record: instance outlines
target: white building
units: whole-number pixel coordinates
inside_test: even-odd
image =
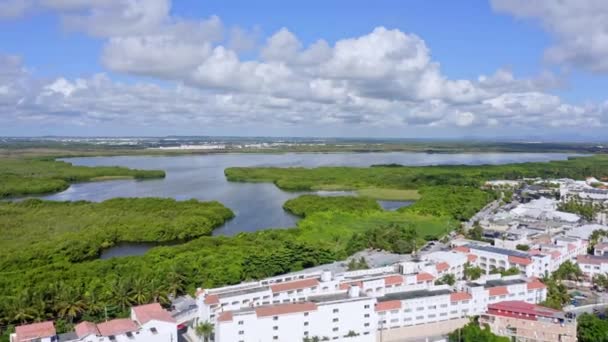
[[[582,255],[577,257],[577,262],[580,268],[586,277],[590,280],[594,277],[599,274],[604,274],[608,273],[608,258],[601,256],[586,255]]]

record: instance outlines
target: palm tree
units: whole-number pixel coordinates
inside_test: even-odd
[[[167,288],[168,292],[172,297],[176,297],[179,294],[184,292],[185,288],[185,284],[186,278],[184,274],[176,267],[178,266],[173,266],[170,271],[166,276]]]
[[[121,311],[125,311],[127,307],[128,307],[132,304],[131,299],[131,285],[129,280],[119,279],[121,280],[116,280],[110,290],[112,298],[114,299],[114,303],[120,307]]]
[[[150,293],[153,303],[168,304],[170,302],[167,296],[167,292],[164,287],[162,283],[156,279],[154,279],[150,284]]]
[[[196,335],[200,338],[202,337],[204,342],[208,342],[210,337],[213,333],[214,327],[210,322],[206,321],[197,325],[196,324],[195,331]]]
[[[79,292],[79,291],[74,288],[68,287],[64,287],[57,300],[54,308],[60,318],[67,318],[71,324],[74,320],[85,312],[87,307],[86,302]]]
[[[149,302],[149,292],[148,283],[146,279],[142,278],[137,278],[133,283],[131,301],[136,304],[145,304]]]

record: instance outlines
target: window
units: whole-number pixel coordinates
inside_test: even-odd
[[[445,304],[441,304],[440,306],[441,308],[445,308],[449,305]]]
[[[333,320],[333,322],[337,322],[340,320],[337,318],[333,318],[332,322]]]
[[[428,306],[428,309],[431,310],[436,309],[436,305],[432,305]]]
[[[393,318],[395,319],[391,319],[390,322],[393,323],[397,322],[400,320],[397,318]]]
[[[403,311],[404,313],[408,313],[412,311],[410,308],[405,309]]]
[[[308,331],[304,331],[304,335],[307,336],[309,335],[309,332]]]
[[[369,309],[370,307],[370,305],[364,305],[364,309]]]
[[[273,336],[273,340],[278,340],[278,336]]]
[[[424,319],[424,316],[418,316],[414,319],[420,320]]]
[[[304,321],[304,326],[308,326],[309,324],[309,323],[307,320],[305,323]]]
[[[435,318],[436,316],[436,314],[430,314],[429,313],[428,318]]]
[[[154,334],[157,334],[158,332],[156,328],[152,327],[151,329],[150,327],[150,331]]]
[[[299,289],[298,288],[297,293],[302,293],[303,291],[303,289]]]
[[[239,303],[239,301],[234,301],[230,304],[233,305],[238,305]]]
[[[452,310],[454,311],[450,311],[450,314],[455,314],[459,311],[456,310]]]
[[[447,313],[445,312],[441,313],[440,312],[440,316],[447,316]]]
[[[126,335],[129,339],[134,339],[134,337],[132,333],[133,332],[127,332]]]
[[[307,313],[306,311],[304,314],[305,317],[309,315],[308,311]]]
[[[408,317],[404,318],[404,320],[405,322],[410,321],[413,319],[411,317]]]
[[[336,331],[338,331],[338,327],[335,327],[331,330],[335,332]]]
[[[244,333],[244,331],[242,330],[238,332],[239,335],[243,335]]]
[[[370,315],[369,314],[365,314],[364,316],[365,318],[369,318]]]
[[[266,295],[261,298],[266,299],[267,299],[271,296],[268,295]]]
[[[333,309],[333,313],[338,313],[339,311],[339,309],[335,308],[337,309]]]
[[[367,327],[371,324],[369,323],[365,323],[364,326]]]
[[[278,320],[278,316],[274,316],[273,319],[273,320],[277,321],[275,320]]]
[[[238,325],[243,325],[243,321],[241,320],[242,321],[238,321]]]
[[[423,311],[424,309],[424,307],[420,307],[416,308],[416,311]]]

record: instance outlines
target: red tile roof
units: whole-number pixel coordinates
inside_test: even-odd
[[[399,275],[391,275],[384,278],[385,282],[385,286],[392,285],[396,285],[404,283],[403,276]]]
[[[422,282],[431,281],[435,279],[433,275],[425,272],[421,272],[416,275],[416,281],[418,282]]]
[[[576,245],[572,244],[568,244],[568,251],[572,251],[572,250],[576,249]],[[608,248],[608,245],[607,246]]]
[[[221,312],[218,317],[218,322],[223,322],[232,321],[233,317],[233,315],[232,311],[224,311],[226,312]]]
[[[528,258],[526,258],[515,256],[510,255],[509,257],[508,255],[508,260],[510,263],[522,265],[529,265],[533,262]]]
[[[342,290],[347,290],[352,286],[357,286],[362,287],[362,282],[360,281],[357,281],[353,282],[342,283],[339,285],[339,289]]]
[[[449,269],[450,265],[446,262],[440,262],[436,264],[436,269],[438,272],[442,272]]]
[[[504,286],[501,286],[497,287],[489,288],[489,296],[495,296],[508,295],[509,293],[508,288]]]
[[[138,330],[138,327],[136,323],[130,319],[116,319],[106,322],[97,324],[97,327],[101,336],[107,336],[124,334],[128,332],[133,332]]]
[[[467,260],[470,262],[475,262],[473,261],[477,260],[478,256],[473,254],[468,254],[467,256]]]
[[[157,303],[150,304],[133,307],[132,308],[138,321],[142,325],[150,321],[154,320],[172,323],[176,323],[176,320],[171,316],[169,312],[165,310]]]
[[[554,260],[558,259],[561,255],[562,254],[558,251],[551,251],[550,254],[551,254],[552,260]]]
[[[459,301],[468,300],[472,299],[472,295],[468,293],[464,292],[455,292],[450,294],[450,300],[453,302]]]
[[[216,295],[207,295],[204,300],[204,303],[208,305],[220,304],[219,303],[219,297]]]
[[[319,281],[315,278],[304,279],[295,281],[279,283],[272,284],[270,287],[273,293],[282,292],[299,289],[310,288],[319,285]]]
[[[468,253],[470,252],[470,248],[469,248],[465,246],[459,246],[454,248],[453,247],[453,251],[464,253]]]
[[[54,325],[52,321],[47,321],[45,322],[35,323],[27,325],[18,326],[15,328],[16,336],[16,342],[29,341],[34,339],[39,338],[51,337],[56,335],[56,331]]]
[[[99,331],[96,324],[91,322],[90,322],[85,321],[80,323],[75,326],[75,332],[78,337],[78,338],[82,338],[86,336],[93,335],[99,335]]]
[[[380,311],[397,310],[401,308],[402,304],[400,300],[392,300],[390,301],[378,302],[375,306],[375,311]]]
[[[595,245],[594,249],[599,250],[601,250],[608,249],[608,243],[599,243]]]
[[[315,303],[307,302],[299,303],[280,304],[268,306],[264,306],[258,307],[255,310],[257,316],[260,317],[272,316],[310,311],[314,311],[318,308]]]
[[[528,283],[527,284],[527,290],[532,290],[545,288],[546,287],[545,284],[544,284],[537,279],[536,279]]]
[[[608,263],[608,258],[594,256],[588,255],[578,255],[577,258],[577,263],[586,264],[600,265],[604,263]]]
[[[561,313],[561,311],[533,304],[528,303],[523,301],[505,301],[492,304],[488,305],[488,312],[492,314],[499,315],[512,316],[513,313],[553,318],[557,315]]]

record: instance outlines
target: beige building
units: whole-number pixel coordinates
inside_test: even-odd
[[[515,341],[528,342],[534,341],[543,342],[573,342],[577,340],[576,324],[576,320],[566,318],[564,312],[521,301],[507,301],[489,305],[486,314],[481,315],[478,322],[483,325],[487,324],[493,333],[497,335],[509,337]]]

